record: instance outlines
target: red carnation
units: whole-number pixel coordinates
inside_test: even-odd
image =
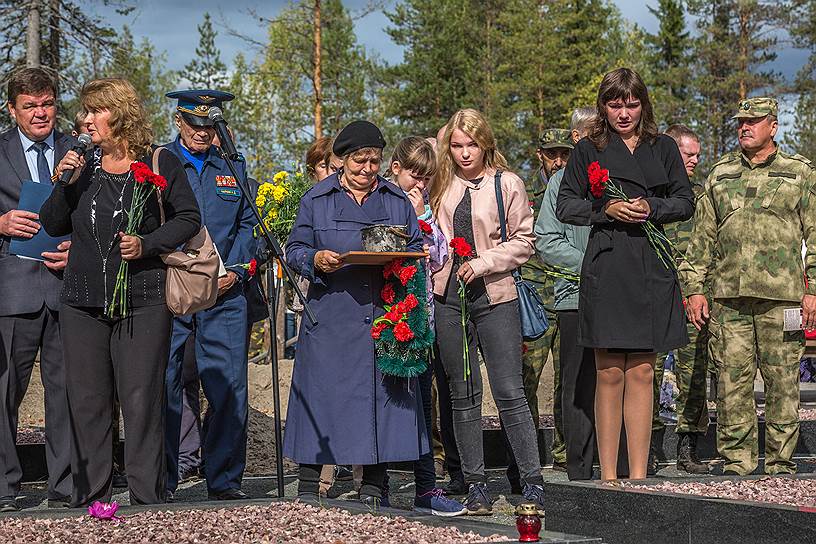
[[[379,339],[382,332],[388,325],[384,322],[380,322],[372,327],[371,334],[372,338],[376,340]]]
[[[412,310],[418,306],[418,301],[415,295],[414,294],[410,294],[405,298],[404,302],[405,306],[407,308],[407,312]]]
[[[401,322],[394,327],[394,335],[396,339],[401,342],[405,342],[410,340],[415,336],[409,325],[405,322]]]
[[[397,272],[399,279],[403,286],[406,286],[407,284],[415,274],[417,270],[416,266],[410,266],[404,267]]]
[[[389,311],[385,314],[384,318],[389,321],[393,323],[397,323],[397,322],[401,321],[402,317],[403,317],[403,313],[399,311],[395,306]]]
[[[132,162],[130,168],[130,169],[134,174],[134,178],[137,183],[145,183],[153,174],[149,167],[145,163],[141,162]]]
[[[462,237],[455,237],[450,242],[450,246],[454,251],[457,256],[464,258],[472,256],[473,252],[471,245]]]
[[[419,227],[422,233],[425,234],[431,234],[432,232],[432,228],[428,223],[423,220],[419,220],[418,223],[419,223]]]
[[[381,297],[383,301],[387,304],[393,304],[394,300],[395,294],[393,286],[389,283],[384,285],[381,291]]]
[[[257,271],[257,260],[253,258],[253,259],[250,260],[248,268],[248,275],[251,277],[255,276],[255,275]]]
[[[597,198],[601,197],[609,180],[609,171],[606,169],[602,169],[598,161],[595,161],[589,165],[587,170],[590,184],[590,191],[593,196]]]
[[[159,190],[165,190],[167,186],[167,182],[166,178],[158,174],[153,174],[150,179],[150,182]]]
[[[403,259],[399,258],[400,259],[395,259],[388,263],[384,268],[383,273],[383,277],[387,279],[393,274],[398,273],[402,267]]]

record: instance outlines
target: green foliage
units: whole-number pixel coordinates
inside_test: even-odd
[[[763,92],[772,93],[773,87],[781,81],[780,75],[766,68],[767,64],[776,58],[777,37],[772,31],[777,28],[785,2],[750,0],[689,0],[688,12],[697,18],[696,24],[698,35],[694,42],[694,52],[696,57],[695,74],[693,82],[699,99],[706,107],[699,112],[695,125],[702,138],[702,153],[704,162],[709,165],[736,146],[736,130],[731,118],[740,99]]]
[[[136,46],[130,29],[126,25],[119,34],[110,60],[102,70],[101,77],[118,77],[126,79],[132,83],[140,96],[153,128],[155,143],[168,142],[172,133],[170,123],[172,111],[172,102],[163,95],[175,87],[177,80],[177,74],[166,69],[166,53],[157,53],[154,46],[145,38]]]
[[[657,34],[646,34],[647,53],[645,57],[649,65],[649,84],[655,109],[655,114],[661,125],[666,126],[676,123],[690,124],[696,110],[693,93],[690,86],[692,70],[690,50],[691,46],[691,39],[685,23],[685,10],[682,0],[659,0],[657,8],[648,7],[649,11],[657,18],[659,25]]]
[[[816,5],[810,0],[795,0],[790,11],[789,26],[795,45],[810,52],[807,64],[798,72],[794,86],[794,95],[797,101],[794,113],[794,124],[792,132],[785,139],[785,143],[795,151],[812,160],[816,160]]]
[[[301,159],[313,139],[315,85],[311,3],[300,2],[286,7],[269,24],[267,46],[260,57],[250,63],[241,57],[237,61],[230,89],[237,97],[230,110],[238,113],[237,135],[242,147],[246,149],[250,171],[258,180],[269,176],[272,169]],[[321,30],[322,34],[322,106],[324,135],[334,135],[351,120],[365,118],[377,121],[373,92],[376,88],[375,76],[377,71],[361,46],[357,44],[350,16],[340,0],[325,0],[322,4]]]
[[[209,13],[205,11],[203,23],[197,26],[199,37],[199,43],[195,50],[195,56],[185,67],[182,75],[190,84],[191,88],[216,89],[222,89],[228,81],[227,68],[220,58],[220,52],[215,43],[216,32],[213,28]]]

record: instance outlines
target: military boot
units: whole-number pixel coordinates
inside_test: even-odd
[[[649,448],[649,453],[647,463],[647,477],[655,476],[659,468],[658,464],[657,453],[657,444],[653,441],[652,441]]]
[[[678,433],[677,459],[676,464],[677,469],[692,474],[709,474],[709,469],[708,464],[701,462],[697,455],[697,443],[698,433]]]

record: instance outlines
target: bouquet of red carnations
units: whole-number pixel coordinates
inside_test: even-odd
[[[682,256],[674,245],[659,228],[647,219],[641,226],[644,230],[650,244],[666,268],[677,270],[677,259]],[[620,186],[610,181],[608,169],[602,168],[597,160],[588,165],[588,174],[591,194],[597,198],[601,198],[606,191],[614,199],[622,200],[626,202],[632,202]]]
[[[153,172],[148,165],[142,162],[135,162],[131,164],[130,170],[133,174],[134,182],[133,194],[128,214],[127,224],[124,231],[128,235],[136,235],[142,223],[145,205],[148,199],[154,192],[166,189],[168,181],[162,176]],[[129,261],[122,259],[117,275],[112,299],[106,310],[106,314],[109,318],[124,317],[129,313],[128,302]]]

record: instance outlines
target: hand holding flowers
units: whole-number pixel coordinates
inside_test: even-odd
[[[469,361],[468,325],[469,317],[467,298],[467,284],[474,279],[475,275],[467,260],[474,256],[474,251],[472,247],[464,238],[457,237],[450,240],[450,246],[453,250],[454,254],[454,264],[460,264],[457,271],[458,285],[458,294],[460,299],[460,303],[463,349],[464,375],[465,380],[469,375],[471,371]]]
[[[596,198],[601,198],[605,192],[612,198],[605,208],[605,213],[611,218],[627,223],[640,224],[657,255],[666,268],[677,270],[677,259],[682,256],[674,245],[657,226],[648,220],[651,211],[648,201],[640,197],[631,200],[620,186],[610,181],[608,170],[601,167],[598,161],[594,161],[589,165],[587,170],[590,187],[590,193]]]

